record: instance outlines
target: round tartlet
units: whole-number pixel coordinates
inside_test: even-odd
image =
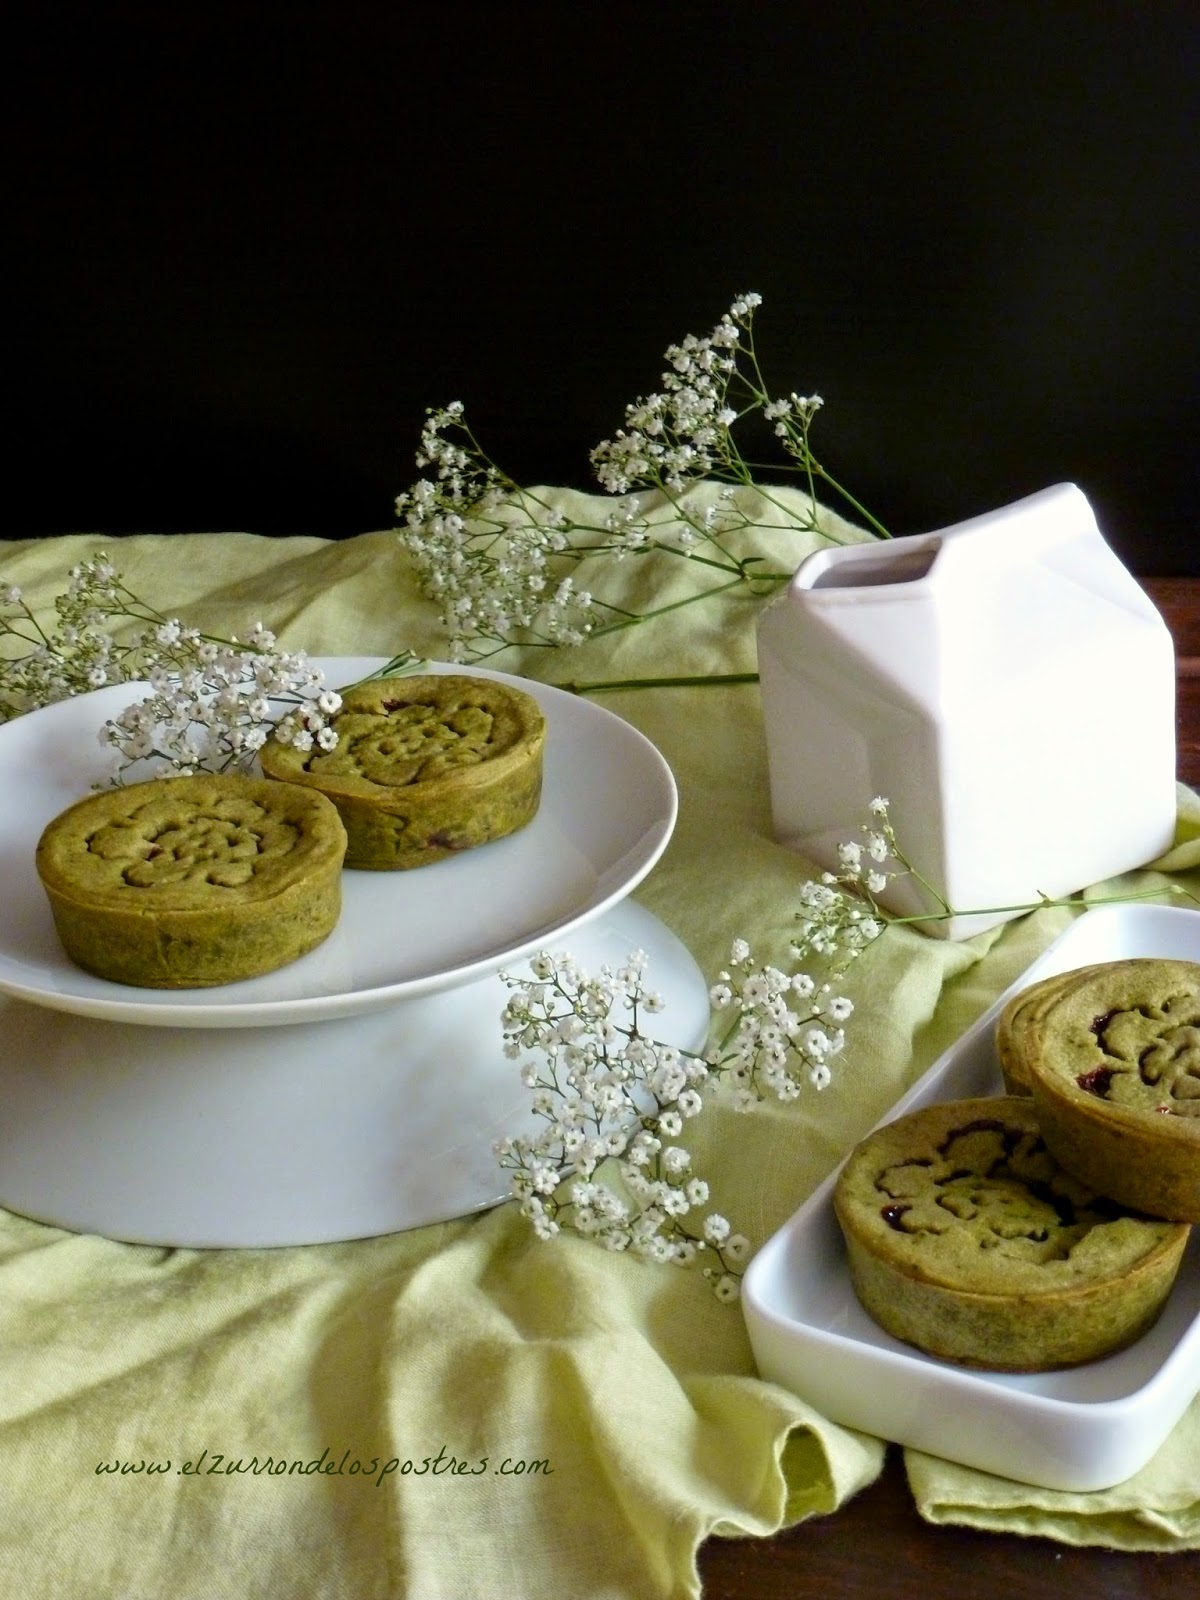
[[[1062,1165],[1088,1184],[1131,1209],[1180,1222],[1200,1222],[1200,964],[1162,959],[1129,959],[1095,967],[1057,994],[1024,1044],[1033,1103],[1048,1146]]]
[[[537,812],[541,794],[545,722],[534,696],[497,680],[450,674],[430,674],[370,681],[348,688],[331,723],[338,740],[333,750],[306,749],[272,738],[259,753],[263,770],[270,778],[309,786],[327,795],[339,811],[348,835],[346,866],[376,870],[413,869],[504,837],[526,826]]]
[[[910,1113],[873,1132],[852,1151],[835,1184],[834,1207],[846,1241],[852,1284],[865,1310],[887,1333],[936,1357],[978,1369],[1044,1372],[1100,1358],[1128,1346],[1156,1320],[1174,1279],[1189,1235],[1187,1226],[1133,1216],[1080,1183],[1056,1164],[1041,1139],[1031,1100],[1025,1097],[995,1097],[944,1103]]]
[[[37,845],[36,865],[64,951],[79,967],[113,982],[148,988],[184,989],[221,985],[268,973],[299,958],[324,940],[339,920],[345,832],[335,808],[322,796],[306,789],[238,775],[198,775],[160,779],[97,793],[75,803],[46,826]]]

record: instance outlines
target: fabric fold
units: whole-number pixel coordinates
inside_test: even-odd
[[[982,1473],[910,1450],[904,1455],[908,1480],[921,1515],[932,1523],[954,1523],[987,1530],[1046,1537],[1071,1545],[1100,1546],[1123,1551],[1167,1552],[1200,1549],[1200,1401],[1195,1400],[1154,1457],[1136,1474],[1111,1489],[1082,1494],[1046,1490]]]

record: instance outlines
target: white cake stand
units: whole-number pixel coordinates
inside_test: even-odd
[[[18,800],[0,820],[0,866],[7,890],[0,906],[0,1204],[40,1221],[129,1241],[171,1246],[252,1247],[326,1242],[376,1235],[460,1216],[500,1202],[508,1190],[491,1143],[529,1123],[529,1097],[501,1046],[502,968],[518,972],[534,951],[567,949],[588,970],[622,963],[635,947],[647,951],[649,982],[665,999],[658,1035],[685,1048],[701,1044],[709,1018],[705,981],[682,942],[628,895],[661,856],[675,823],[676,789],[662,756],[636,730],[592,703],[521,680],[540,699],[549,724],[543,801],[536,820],[518,835],[414,873],[346,873],[340,925],[322,947],[276,975],[210,990],[165,993],[110,984],[73,968],[61,952],[32,862],[44,822],[89,789],[101,772],[95,730],[133,696],[128,685],[67,702],[0,727],[0,786]],[[378,663],[354,658],[321,663],[332,682],[352,682]]]

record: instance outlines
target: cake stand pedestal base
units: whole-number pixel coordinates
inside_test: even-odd
[[[0,997],[0,1025],[7,1045],[0,1069],[0,1204],[42,1222],[131,1242],[180,1247],[255,1247],[309,1244],[373,1236],[454,1218],[498,1204],[508,1187],[492,1152],[493,1140],[533,1125],[518,1066],[503,1055],[500,1016],[508,992],[494,975],[353,1018],[266,1028],[174,1028],[99,1021]],[[706,983],[687,949],[651,914],[628,899],[569,936],[570,953],[589,971],[622,964],[635,947],[647,951],[649,979],[666,1003],[655,1031],[679,1047],[700,1048],[709,1017]]]

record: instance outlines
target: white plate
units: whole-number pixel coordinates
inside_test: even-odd
[[[318,949],[277,972],[241,983],[183,993],[115,985],[72,966],[61,949],[34,865],[35,846],[44,824],[103,777],[105,755],[96,739],[102,724],[137,696],[136,685],[111,687],[34,712],[0,728],[0,883],[0,991],[52,1009],[114,1021],[177,1027],[259,1026],[346,1017],[473,980],[566,936],[622,899],[654,866],[670,838],[678,808],[675,784],[665,760],[640,732],[602,707],[564,691],[474,667],[471,673],[518,685],[538,699],[548,722],[542,801],[535,820],[518,834],[412,872],[345,872],[342,915],[335,931]],[[318,658],[330,684],[345,685],[380,667],[380,658]],[[429,671],[463,670],[434,664]]]
[[[0,997],[0,1029],[6,1042],[0,1061],[0,1205],[58,1226],[140,1243],[204,1247],[278,1246],[366,1237],[457,1217],[496,1204],[509,1192],[491,1143],[530,1126],[530,1095],[502,1048],[500,1014],[508,991],[493,974],[459,987],[409,999],[360,1017],[268,1030],[157,1029],[86,1019]],[[570,936],[570,952],[588,971],[622,963],[634,947],[646,949],[653,986],[664,996],[661,1036],[684,1048],[700,1048],[710,1017],[705,980],[683,944],[652,915],[629,899]]]
[[[1165,1310],[1156,1325],[1131,1347],[1107,1359],[1057,1373],[1018,1375],[971,1371],[930,1358],[888,1336],[863,1312],[850,1285],[843,1242],[831,1203],[835,1172],[757,1254],[746,1275],[742,1305],[761,1376],[788,1387],[832,1420],[930,1454],[1043,1487],[1071,1491],[1105,1489],[1137,1472],[1161,1445],[1200,1388],[1200,1229],[1196,1229]],[[1009,995],[1044,976],[1092,963],[1136,956],[1172,957],[1200,962],[1200,913],[1170,907],[1129,905],[1098,908],[1081,916],[892,1109],[885,1121],[933,1102],[1004,1092],[992,1042],[995,1019]]]

